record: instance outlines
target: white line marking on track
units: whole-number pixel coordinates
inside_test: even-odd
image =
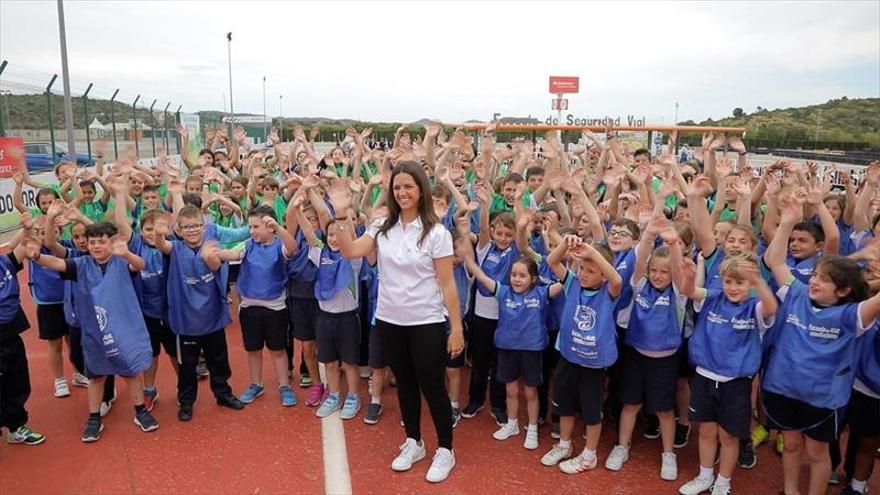
[[[344,427],[338,411],[327,417],[321,419],[323,463],[325,493],[329,495],[350,495],[352,491],[345,436]]]

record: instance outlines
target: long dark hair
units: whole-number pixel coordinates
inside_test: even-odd
[[[419,247],[436,224],[441,223],[434,211],[433,206],[430,200],[431,188],[426,173],[420,165],[412,161],[404,161],[397,164],[392,171],[389,183],[388,199],[386,202],[389,212],[378,233],[380,235],[387,235],[387,231],[396,225],[400,218],[400,207],[394,197],[393,188],[396,177],[401,173],[411,175],[420,191],[417,209],[422,225],[422,230],[418,242]]]

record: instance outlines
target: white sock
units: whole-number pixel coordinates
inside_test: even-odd
[[[560,438],[559,445],[561,448],[570,449],[571,447],[571,440],[561,440]]]
[[[450,401],[451,407],[454,408],[459,408],[459,402],[457,401]]]
[[[518,428],[518,419],[516,418],[508,418],[507,424],[511,427],[515,427]]]
[[[539,425],[530,423],[527,426],[527,431],[537,431]]]
[[[713,467],[705,468],[707,467],[700,466],[700,472],[698,477],[700,478],[709,479],[709,478],[714,479],[714,469]]]
[[[862,494],[866,493],[866,487],[867,481],[861,481],[854,478],[851,480],[850,485],[852,489],[857,491]]]
[[[372,396],[371,397],[371,404],[381,404],[381,399],[380,397]]]
[[[589,449],[585,447],[582,454],[584,459],[590,460],[596,458],[596,451],[592,450],[589,450]]]
[[[723,476],[719,474],[716,478],[715,480],[715,484],[717,485],[724,486],[729,486],[730,484],[730,478],[723,477]]]

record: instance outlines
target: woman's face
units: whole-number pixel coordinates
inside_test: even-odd
[[[394,178],[392,188],[394,198],[398,205],[401,211],[410,211],[417,210],[421,196],[421,192],[417,183],[413,177],[407,173],[403,172],[398,174]]]

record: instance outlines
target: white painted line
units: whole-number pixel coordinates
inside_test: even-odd
[[[348,495],[352,494],[351,481],[343,423],[338,411],[327,417],[321,419],[323,461],[325,493],[329,495]]]

